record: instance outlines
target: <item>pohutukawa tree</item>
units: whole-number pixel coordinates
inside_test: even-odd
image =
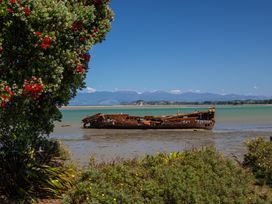
[[[88,52],[94,44],[102,41],[111,27],[111,22],[113,18],[113,14],[110,8],[108,0],[0,0],[0,95],[1,117],[10,118],[20,108],[20,114],[14,116],[11,130],[6,131],[13,131],[17,125],[20,125],[21,119],[29,122],[29,126],[34,124],[33,128],[43,133],[49,133],[52,129],[52,122],[60,117],[57,107],[67,104],[70,99],[75,96],[77,89],[84,87],[84,81],[87,71],[89,61],[91,57]],[[0,123],[9,122],[5,120]]]
[[[113,19],[113,14],[109,6],[109,0],[0,0],[0,156],[5,148],[10,149],[14,148],[19,142],[20,150],[24,151],[28,148],[34,148],[34,152],[40,148],[38,140],[53,131],[54,121],[60,120],[61,116],[58,107],[67,104],[70,99],[76,95],[77,90],[84,87],[84,81],[88,68],[88,63],[91,58],[88,52],[94,44],[102,41],[111,27],[111,22]]]

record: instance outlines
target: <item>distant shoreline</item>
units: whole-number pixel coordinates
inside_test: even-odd
[[[208,105],[203,104],[197,105],[193,104],[191,105],[187,104],[189,105],[141,105],[143,106],[137,105],[121,105],[103,106],[64,106],[59,109],[68,110],[76,109],[97,108],[103,108],[107,109],[116,108],[176,108],[174,107],[183,108],[194,108],[198,107],[203,108],[208,108],[214,105]],[[217,107],[245,107],[260,106],[264,106],[271,107],[272,105],[272,104],[243,104],[235,105],[229,104],[226,104],[222,105],[215,105]]]

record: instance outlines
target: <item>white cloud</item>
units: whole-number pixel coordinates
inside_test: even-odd
[[[188,92],[196,93],[200,93],[201,91],[202,90],[194,89],[189,89]]]
[[[195,90],[196,93],[200,93],[202,91],[199,90]]]
[[[170,93],[175,94],[180,94],[181,92],[181,90],[177,89],[173,90],[171,90]]]
[[[258,89],[258,87],[256,86],[254,86],[253,89]]]
[[[159,90],[152,90],[148,92],[153,93],[154,93],[158,91]]]
[[[96,92],[96,89],[95,89],[91,87],[88,87],[79,92],[86,93],[92,93]]]

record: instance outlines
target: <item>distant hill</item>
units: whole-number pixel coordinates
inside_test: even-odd
[[[272,97],[258,96],[250,96],[244,95],[228,94],[224,95],[211,93],[194,93],[190,92],[175,94],[163,91],[149,92],[139,93],[132,91],[118,91],[114,92],[102,91],[98,91],[93,93],[78,93],[76,97],[70,101],[69,105],[75,106],[100,105],[117,105],[121,104],[134,102],[138,100],[151,101],[166,101],[189,102],[193,102],[216,101],[221,101],[244,100],[262,100],[269,99]]]

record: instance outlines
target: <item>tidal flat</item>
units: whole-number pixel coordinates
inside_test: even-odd
[[[71,153],[71,156],[74,162],[81,166],[87,165],[91,155],[95,157],[97,162],[105,162],[115,160],[119,160],[152,154],[160,151],[165,152],[179,151],[206,146],[215,146],[221,152],[230,157],[242,158],[246,150],[244,143],[250,139],[262,136],[268,139],[272,136],[272,106],[263,106],[256,105],[252,106],[220,106],[216,107],[216,123],[215,127],[212,131],[176,130],[128,130],[106,129],[85,129],[81,128],[81,121],[85,116],[97,113],[126,113],[134,115],[170,115],[179,112],[191,112],[197,110],[205,110],[207,107],[200,106],[188,107],[181,106],[177,107],[168,106],[168,107],[78,107],[72,107],[61,109],[63,115],[63,119],[61,123],[56,123],[56,127],[54,133],[50,136],[60,140],[67,146]]]

